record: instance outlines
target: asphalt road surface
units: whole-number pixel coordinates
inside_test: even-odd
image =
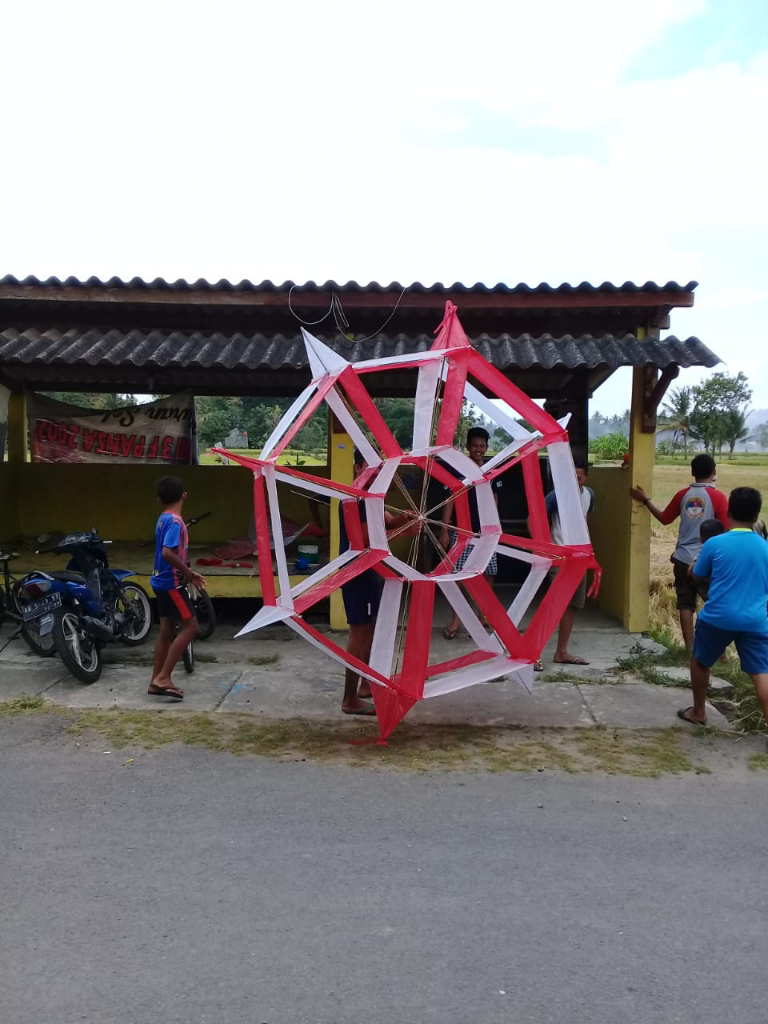
[[[99,744],[78,748],[45,718],[0,722],[0,913],[1,1024],[199,1024],[444,1024],[513,1021],[540,1024],[740,1024],[768,1022],[767,777],[681,776],[654,780],[546,774],[418,775],[224,755],[189,749],[127,754]]]

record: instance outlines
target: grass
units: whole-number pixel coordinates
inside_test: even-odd
[[[279,660],[279,654],[275,653],[270,653],[268,654],[257,655],[251,656],[246,659],[249,664],[256,666],[262,666],[276,664]]]
[[[69,719],[68,733],[81,739],[96,735],[113,749],[152,750],[178,743],[243,756],[334,762],[360,767],[418,772],[438,771],[507,772],[555,771],[570,774],[598,772],[651,778],[667,774],[707,770],[694,763],[681,745],[680,730],[653,730],[631,733],[597,727],[581,730],[527,730],[464,726],[400,726],[385,745],[378,745],[375,727],[364,723],[320,724],[300,720],[272,721],[256,720],[246,715],[113,709],[72,710],[51,705],[40,696],[24,695],[0,705],[0,717],[49,713]]]
[[[749,757],[748,764],[749,770],[754,771],[768,771],[768,754],[756,754]]]
[[[308,466],[322,466],[327,465],[327,457],[318,457],[301,450],[288,449],[285,453],[278,458],[278,464],[302,468]],[[199,462],[203,465],[223,465],[217,456],[206,453],[201,453]],[[236,454],[251,458],[256,458],[260,456],[261,449],[235,449]]]

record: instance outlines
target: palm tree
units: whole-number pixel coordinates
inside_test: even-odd
[[[743,409],[733,408],[722,414],[723,418],[723,439],[729,444],[729,457],[733,456],[734,449],[737,443],[749,437],[750,431],[746,424],[747,414],[746,405]]]
[[[684,454],[687,459],[687,445],[691,430],[690,418],[693,407],[691,387],[681,387],[671,391],[668,400],[663,407],[663,411],[665,418],[665,426],[674,430],[674,437],[675,443],[682,436],[684,447]]]

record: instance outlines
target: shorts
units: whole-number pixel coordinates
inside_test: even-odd
[[[155,591],[157,602],[158,614],[160,618],[167,618],[174,622],[186,622],[196,617],[195,609],[186,587],[170,590],[159,590]]]
[[[468,559],[473,549],[473,544],[469,543],[460,554],[455,567],[455,571],[462,570],[465,566]],[[498,574],[498,564],[497,555],[495,552],[484,570],[484,575],[490,575],[494,576]],[[456,544],[457,536],[455,532],[451,531],[450,538],[450,549]]]
[[[368,570],[341,587],[342,595],[347,621],[350,626],[357,625],[368,625],[374,623],[379,609],[383,584],[382,578],[372,570]]]
[[[731,642],[735,644],[740,660],[742,670],[750,675],[768,673],[768,633],[741,632],[719,628],[699,619],[696,623],[693,648],[693,657],[704,667],[711,668],[718,660]]]
[[[575,609],[581,609],[585,608],[587,588],[587,579],[585,574],[582,578],[569,603],[569,607]],[[559,570],[551,569],[548,574],[548,578],[550,586],[556,577]]]
[[[688,572],[689,565],[685,563],[672,559],[674,575],[674,583],[677,599],[677,611],[686,610],[695,611],[697,606],[698,591],[692,577]]]

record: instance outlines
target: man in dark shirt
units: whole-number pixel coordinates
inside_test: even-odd
[[[467,431],[466,446],[470,459],[479,466],[483,466],[488,447],[489,435],[485,428],[473,427]],[[455,545],[459,534],[450,526],[455,524],[454,501],[451,497],[443,507],[443,527],[440,537],[440,544],[446,552]],[[476,490],[472,486],[468,492],[468,498],[472,533],[479,536],[480,524]],[[459,615],[454,611],[450,622],[443,632],[445,639],[454,639],[458,634],[460,627]],[[497,557],[495,552],[484,572],[491,586],[498,571]],[[470,542],[460,554],[455,567],[457,571],[462,570],[474,546]],[[502,485],[498,477],[491,482],[494,498],[498,506],[498,492]],[[451,493],[446,486],[446,493]]]
[[[372,567],[341,586],[341,588],[349,629],[347,652],[367,664],[370,657],[376,619],[378,612],[383,584],[382,578]],[[345,686],[341,709],[345,714],[358,715],[375,715],[375,707],[369,702],[371,695],[370,683],[353,669],[347,668],[345,674]],[[343,511],[343,503],[339,502],[340,554],[348,550],[350,546]],[[384,515],[386,528],[390,530],[404,526],[412,517],[408,512],[395,517],[386,511]],[[365,549],[369,548],[365,502],[358,503]],[[354,475],[355,481],[368,466],[361,453],[356,449],[354,455]],[[415,522],[414,530],[419,528]]]

